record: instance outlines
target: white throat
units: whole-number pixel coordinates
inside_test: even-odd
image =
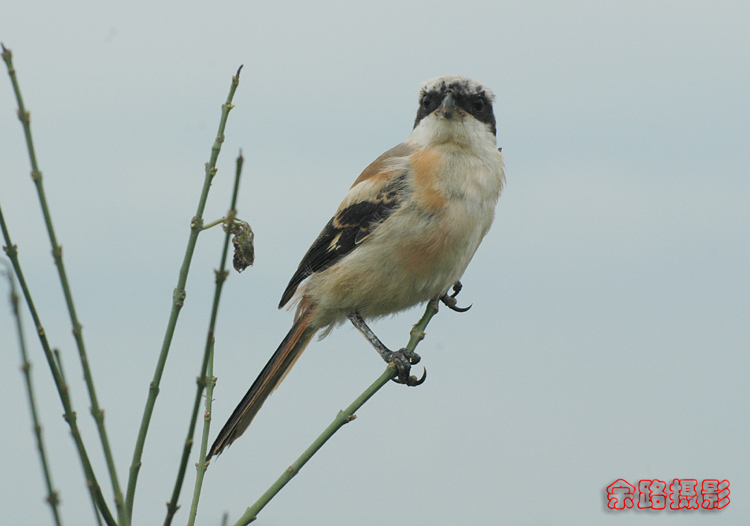
[[[407,141],[422,149],[443,145],[454,145],[478,154],[489,149],[494,150],[496,146],[496,139],[489,129],[487,125],[464,113],[460,112],[450,119],[445,118],[434,113],[421,120],[411,133]]]

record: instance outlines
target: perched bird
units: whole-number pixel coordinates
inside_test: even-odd
[[[386,361],[396,363],[398,374],[395,381],[415,386],[422,382],[409,374],[409,367],[420,360],[414,352],[388,350],[366,325],[365,320],[392,314],[439,297],[457,311],[455,295],[460,288],[459,280],[493,221],[495,208],[504,183],[504,162],[496,143],[496,123],[493,110],[494,94],[485,85],[465,77],[447,76],[426,81],[419,88],[419,107],[411,134],[404,142],[382,154],[361,173],[345,196],[337,211],[304,256],[281,298],[279,309],[291,301],[296,305],[294,324],[220,432],[209,452],[208,458],[219,454],[245,431],[266,399],[284,378],[315,334],[320,330],[323,336],[348,319],[362,332]],[[448,297],[451,286],[456,292]]]

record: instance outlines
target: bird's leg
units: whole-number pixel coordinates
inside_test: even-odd
[[[453,292],[450,296],[446,293],[439,299],[450,309],[457,312],[465,312],[469,310],[472,305],[464,308],[458,307],[456,297],[461,290],[462,289],[462,285],[460,281],[457,281],[453,287]]]
[[[397,376],[392,380],[411,386],[421,385],[426,380],[426,369],[420,380],[413,375],[409,375],[411,365],[417,364],[420,360],[420,356],[416,353],[403,348],[395,352],[389,350],[372,331],[361,316],[358,314],[351,314],[347,317],[352,323],[364,336],[376,350],[386,363],[394,362],[397,372]]]

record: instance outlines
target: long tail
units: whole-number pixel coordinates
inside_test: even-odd
[[[305,349],[316,332],[317,328],[309,326],[310,315],[303,315],[298,318],[286,336],[232,414],[217,436],[207,456],[207,460],[213,456],[218,455],[246,430],[267,398],[281,382]]]

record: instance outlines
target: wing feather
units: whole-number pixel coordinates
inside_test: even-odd
[[[293,296],[300,283],[314,273],[323,271],[336,263],[351,252],[396,211],[403,200],[406,189],[406,172],[395,177],[391,176],[388,181],[374,198],[353,203],[340,209],[324,228],[303,258],[295,273],[292,277],[280,301],[279,308],[283,307]]]

